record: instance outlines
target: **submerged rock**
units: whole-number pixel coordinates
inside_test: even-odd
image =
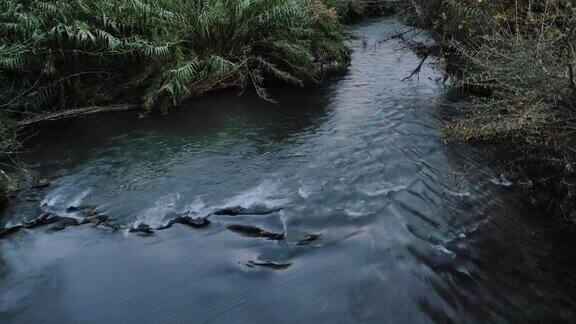
[[[156,229],[161,230],[166,229],[171,227],[175,224],[180,224],[196,228],[201,228],[210,225],[210,221],[206,217],[194,218],[187,216],[180,216],[170,221],[165,225],[158,228]]]
[[[280,241],[284,239],[284,233],[281,234],[268,232],[254,226],[234,224],[227,226],[227,229],[238,234],[249,237],[257,237],[266,238],[270,240],[275,240]]]
[[[23,226],[30,229],[49,224],[53,223],[59,220],[59,218],[57,217],[53,217],[52,214],[48,213],[43,213],[35,219],[27,222]]]
[[[37,179],[32,186],[32,188],[36,189],[40,189],[45,188],[49,186],[50,186],[50,182],[47,179],[43,178],[39,178],[41,179]]]
[[[80,207],[72,206],[71,206],[67,208],[66,211],[67,213],[71,213],[76,212],[80,210]]]
[[[90,205],[83,205],[79,206],[69,206],[66,210],[67,213],[70,213],[82,211],[92,213],[96,211],[96,206]]]
[[[90,223],[98,225],[108,224],[110,221],[111,220],[109,216],[102,214],[94,214],[96,215],[88,216],[83,220],[84,225],[86,223]]]
[[[213,213],[215,215],[234,216],[243,215],[265,215],[274,213],[283,209],[279,207],[274,208],[270,208],[262,205],[258,205],[249,208],[241,207],[242,206],[229,207],[217,210]]]
[[[131,228],[130,227],[129,232],[134,233],[140,233],[148,235],[154,233],[154,229],[153,231],[147,224],[142,224],[144,223],[140,224],[136,227]]]
[[[81,224],[77,219],[66,217],[58,217],[59,219],[53,227],[51,227],[52,230],[57,231],[63,230],[68,227],[73,227],[78,226]]]
[[[18,232],[18,231],[24,227],[23,225],[16,225],[11,227],[10,227],[0,230],[0,239],[3,239]]]
[[[267,268],[275,270],[282,270],[286,269],[292,265],[292,263],[277,263],[269,261],[254,261],[250,260],[245,264],[249,267],[254,268],[255,266]]]
[[[308,245],[313,242],[316,241],[321,238],[321,235],[319,234],[311,234],[300,240],[295,244],[300,246],[304,245]]]

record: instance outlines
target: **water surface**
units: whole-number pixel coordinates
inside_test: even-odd
[[[535,234],[539,219],[515,193],[515,185],[510,186],[487,168],[466,148],[448,149],[443,144],[440,129],[444,116],[441,76],[432,64],[425,64],[418,77],[403,80],[420,61],[394,41],[379,42],[404,26],[391,19],[369,21],[354,28],[352,65],[346,74],[322,86],[306,89],[275,89],[276,104],[264,102],[249,94],[224,93],[197,100],[168,115],[139,119],[132,113],[97,116],[58,124],[42,132],[30,146],[33,151],[24,158],[33,173],[50,177],[53,185],[36,195],[39,201],[17,201],[4,212],[1,224],[15,224],[36,217],[42,210],[75,218],[81,215],[65,212],[69,206],[93,205],[126,226],[143,223],[157,228],[178,215],[207,216],[217,209],[230,206],[283,208],[268,215],[210,216],[211,225],[200,230],[178,225],[146,237],[87,224],[55,232],[45,229],[29,230],[0,242],[0,321],[20,323],[143,323],[231,323],[274,322],[347,323],[510,322],[571,319],[574,314],[574,283],[565,252],[558,253],[549,236]],[[246,236],[226,228],[233,224],[256,226],[271,233],[286,233],[282,241]],[[258,266],[262,261],[283,265],[281,269]]]

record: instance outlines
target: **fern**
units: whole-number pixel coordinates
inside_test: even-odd
[[[315,80],[319,66],[332,62],[345,63],[348,57],[345,32],[337,17],[331,14],[328,9],[319,9],[317,1],[311,0],[87,0],[65,1],[30,0],[27,6],[16,0],[0,0],[0,107],[13,111],[32,112],[68,108],[73,106],[114,102],[141,102],[148,109],[177,105],[187,98],[221,86],[230,85],[241,87],[251,85],[259,95],[268,98],[265,88],[266,80],[273,79],[300,85]]]

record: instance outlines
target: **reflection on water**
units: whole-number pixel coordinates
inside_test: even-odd
[[[138,119],[132,113],[98,116],[61,124],[39,135],[34,152],[25,158],[35,173],[49,175],[55,182],[41,195],[15,203],[5,213],[1,222],[14,224],[32,218],[42,210],[71,217],[70,206],[91,205],[125,225],[146,224],[156,228],[179,216],[209,217],[211,224],[203,229],[177,225],[147,237],[87,224],[55,232],[47,228],[25,231],[2,242],[0,270],[0,319],[17,322],[286,322],[476,322],[568,320],[574,315],[574,284],[565,253],[559,253],[548,237],[532,235],[538,219],[515,194],[513,186],[506,186],[466,148],[445,149],[440,133],[442,91],[432,66],[425,66],[419,77],[402,81],[420,61],[413,54],[400,52],[398,43],[379,43],[402,25],[387,19],[356,26],[355,52],[348,73],[324,86],[311,89],[276,89],[274,105],[251,96],[226,93],[195,101],[170,115]],[[215,215],[214,211],[228,207],[269,209],[268,213],[235,216]]]

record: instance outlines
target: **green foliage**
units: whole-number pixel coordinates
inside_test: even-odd
[[[334,8],[338,14],[344,17],[357,16],[362,15],[365,13],[367,5],[366,1],[356,0],[323,0],[327,7]]]
[[[7,194],[7,182],[4,176],[2,175],[0,175],[0,207],[3,205],[6,198],[5,198]]]
[[[263,97],[267,98],[264,80],[279,80],[300,85],[306,82],[314,82],[322,73],[323,69],[333,64],[348,64],[348,51],[344,43],[345,35],[343,27],[331,10],[319,2],[310,0],[49,0],[0,0],[0,108],[14,112],[35,112],[64,109],[70,107],[125,102],[140,102],[149,110],[156,108],[165,109],[178,104],[187,98],[221,87],[234,86],[241,87],[252,86]]]

